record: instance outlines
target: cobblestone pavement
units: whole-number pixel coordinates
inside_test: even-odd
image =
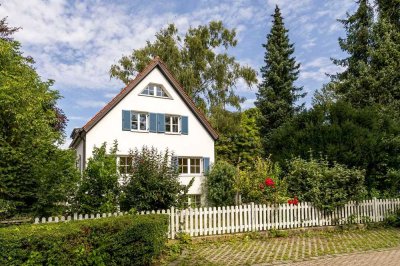
[[[363,253],[355,254],[340,255],[336,257],[323,258],[312,260],[295,263],[276,264],[278,265],[297,266],[325,266],[329,265],[340,266],[349,266],[347,265],[356,266],[371,266],[369,265],[378,266],[396,266],[400,265],[400,248],[395,249],[380,251],[371,251]]]
[[[369,265],[377,266],[380,265],[400,265],[400,229],[374,229],[372,230],[352,230],[341,232],[327,232],[311,233],[286,237],[266,238],[252,238],[252,236],[247,236],[219,241],[219,240],[202,243],[194,243],[177,262],[175,261],[174,265],[279,265],[283,263],[287,265]],[[356,264],[355,262],[363,263],[364,260],[368,264]],[[324,258],[320,261],[317,257]],[[345,256],[341,254],[352,254]],[[380,258],[385,260],[378,261]]]

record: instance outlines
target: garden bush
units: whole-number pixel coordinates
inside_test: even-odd
[[[288,189],[291,194],[295,195],[302,201],[307,201],[311,202],[318,208],[323,210],[332,211],[336,208],[344,206],[347,202],[352,200],[357,201],[364,199],[367,193],[364,183],[365,171],[352,168],[348,168],[344,165],[336,163],[329,164],[327,160],[323,158],[318,159],[310,158],[310,160],[306,160],[299,158],[294,158],[289,163],[289,169],[287,179],[288,185]]]
[[[215,206],[225,206],[234,205],[235,197],[235,188],[234,190],[235,182],[235,178],[237,175],[237,169],[232,165],[227,162],[223,161],[217,161],[212,167],[207,176],[206,182],[206,186],[207,194],[209,202]]]
[[[0,265],[147,265],[162,252],[167,239],[168,215],[146,215],[140,216],[124,215],[126,216],[113,217],[90,220],[49,224],[14,226],[0,229]]]

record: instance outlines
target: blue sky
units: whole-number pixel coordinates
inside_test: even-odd
[[[129,54],[133,49],[143,47],[148,39],[152,41],[156,32],[170,23],[174,23],[183,34],[189,27],[205,24],[212,20],[222,20],[226,26],[237,30],[238,46],[228,51],[241,63],[252,67],[258,71],[263,64],[264,50],[261,45],[265,41],[271,25],[271,15],[276,4],[280,5],[291,42],[295,43],[295,56],[301,64],[301,72],[298,82],[308,94],[304,101],[309,107],[313,92],[329,80],[324,73],[334,73],[340,70],[330,62],[330,57],[345,57],[338,47],[337,38],[344,35],[341,25],[336,19],[345,17],[346,12],[353,12],[356,6],[353,0],[281,0],[195,1],[131,1],[91,0],[85,1],[49,0],[45,1],[33,0],[22,1],[18,0],[0,1],[0,18],[7,16],[11,26],[19,26],[23,28],[15,35],[15,39],[21,42],[24,53],[33,57],[36,62],[35,67],[43,79],[55,79],[54,88],[60,91],[63,98],[59,103],[69,119],[66,144],[70,143],[69,134],[74,127],[81,127],[124,86],[121,82],[109,78],[108,70],[122,55]],[[250,89],[239,85],[238,92],[247,98],[242,108],[254,106],[256,88]]]

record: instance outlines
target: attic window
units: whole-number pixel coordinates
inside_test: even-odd
[[[150,84],[146,86],[146,87],[142,92],[140,95],[150,96],[164,98],[169,98],[169,96],[166,92],[162,85],[156,84]]]

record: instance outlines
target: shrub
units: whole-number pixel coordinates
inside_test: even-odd
[[[168,227],[168,215],[155,215],[135,216],[127,215],[123,216],[90,220],[51,224],[32,225],[14,226],[0,229],[0,265],[118,265],[149,265],[153,259],[160,254],[165,245]]]
[[[400,227],[400,209],[393,212],[386,216],[384,220],[384,224],[388,226],[399,227]]]
[[[208,200],[212,203],[217,206],[225,206],[234,204],[235,192],[234,188],[235,182],[235,178],[237,174],[237,169],[232,165],[224,161],[217,161],[212,167],[210,171],[207,176],[207,180],[206,183]]]
[[[333,210],[337,207],[341,207],[351,200],[362,200],[366,195],[366,189],[364,185],[364,171],[353,168],[350,169],[343,165],[336,163],[330,165],[326,160],[322,158],[318,160],[312,158],[308,161],[300,158],[295,158],[289,162],[289,168],[287,181],[289,190],[292,194],[297,195],[300,201],[310,201],[318,208],[329,211]]]
[[[116,160],[117,144],[116,141],[107,154],[106,142],[99,147],[94,147],[92,156],[89,160],[79,185],[75,200],[75,210],[83,213],[104,212],[112,212],[116,211],[118,203],[118,197],[120,190],[118,180],[119,176],[117,170]]]
[[[125,184],[123,187],[123,194],[121,198],[121,209],[126,211],[134,208],[139,211],[146,210],[152,210],[167,209],[173,206],[180,206],[185,198],[189,188],[192,184],[194,179],[186,186],[181,184],[179,180],[179,172],[171,153],[167,150],[163,153],[154,148],[143,147],[141,150],[136,149],[130,152],[130,161],[132,161],[132,166],[129,173],[126,177]]]
[[[261,204],[272,203],[283,203],[287,201],[287,184],[285,180],[281,177],[282,173],[280,166],[272,161],[270,157],[266,158],[267,159],[257,158],[254,163],[251,169],[248,173],[250,181],[248,189],[244,193],[244,198],[246,202],[253,202]]]

